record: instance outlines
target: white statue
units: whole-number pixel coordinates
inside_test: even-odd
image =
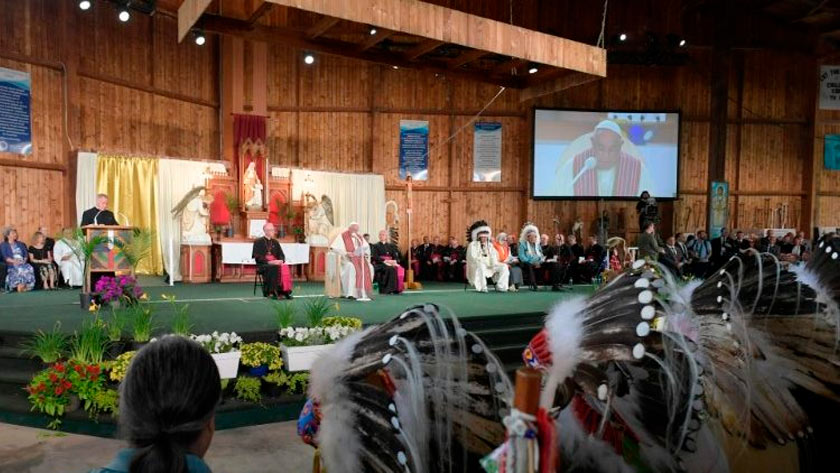
[[[313,246],[327,246],[329,242],[329,237],[334,227],[334,219],[333,208],[331,200],[327,195],[323,195],[320,201],[310,194],[305,194],[308,223],[308,231],[307,235],[309,244]]]
[[[182,243],[193,244],[211,244],[211,238],[208,232],[208,226],[209,212],[208,205],[212,201],[212,197],[207,196],[203,187],[185,206],[181,214],[181,239]]]
[[[263,187],[255,168],[255,162],[250,162],[244,174],[243,181],[243,185],[245,201],[245,207],[251,209],[262,209],[263,205],[263,197],[262,193]]]

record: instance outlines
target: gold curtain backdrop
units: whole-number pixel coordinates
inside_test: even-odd
[[[163,274],[163,261],[159,237],[158,220],[158,201],[159,197],[158,178],[158,159],[119,155],[100,154],[97,165],[97,192],[109,195],[109,207],[121,225],[130,225],[137,228],[143,228],[151,230],[153,234],[150,256],[140,262],[135,271],[139,274]]]

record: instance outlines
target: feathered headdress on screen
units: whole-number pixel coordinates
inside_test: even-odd
[[[482,233],[487,233],[489,237],[492,233],[492,229],[485,220],[478,220],[471,225],[468,229],[467,234],[467,238],[468,242],[474,241],[478,240],[478,235]]]

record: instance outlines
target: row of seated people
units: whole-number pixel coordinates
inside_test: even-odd
[[[26,292],[34,289],[55,290],[60,285],[68,287],[82,285],[82,266],[79,252],[75,249],[78,245],[72,237],[72,230],[66,228],[58,242],[47,236],[46,228],[42,227],[33,235],[30,246],[19,240],[19,235],[15,227],[8,227],[3,230],[3,240],[0,244],[0,282],[5,292]]]

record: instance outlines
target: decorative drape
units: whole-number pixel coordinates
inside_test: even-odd
[[[234,146],[236,161],[239,164],[240,148],[247,139],[254,143],[264,145],[266,138],[266,116],[234,114]],[[261,179],[265,179],[266,175],[265,170],[265,159],[257,160],[256,169],[258,175]],[[245,168],[256,157],[249,154],[244,156],[243,155]],[[244,168],[238,170],[239,176],[244,172]]]
[[[194,188],[205,184],[204,170],[209,166],[206,162],[174,159],[160,159],[158,165],[158,186],[159,190],[158,201],[159,225],[158,234],[160,239],[164,269],[171,277],[174,282],[182,280],[180,269],[181,222],[180,216],[174,218],[170,210],[181,201],[186,194]]]
[[[161,253],[158,205],[159,194],[158,179],[158,159],[99,154],[97,168],[97,193],[104,193],[109,196],[111,208],[120,224],[149,229],[154,233],[150,256],[139,263],[135,271],[141,274],[162,274],[163,262]]]
[[[96,186],[96,177],[98,156],[97,153],[85,152],[79,151],[77,155],[76,194],[76,203],[77,223],[81,222],[82,214],[84,211],[95,206]]]
[[[327,195],[332,202],[335,226],[339,228],[345,228],[352,222],[359,223],[361,232],[373,234],[372,241],[377,241],[375,237],[378,231],[385,228],[385,188],[383,176],[374,174],[357,174],[314,171],[299,169],[291,170],[292,190],[295,199],[303,199],[303,195],[308,192],[313,195],[316,199],[321,200],[323,195]]]

